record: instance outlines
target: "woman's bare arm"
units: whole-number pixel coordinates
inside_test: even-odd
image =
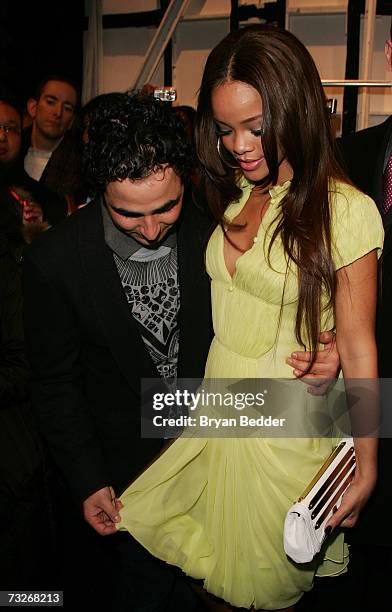
[[[342,501],[341,505],[327,525],[333,527],[340,525],[344,527],[351,527],[356,523],[359,514],[369,497],[375,485],[377,469],[377,437],[355,437],[355,433],[362,424],[365,429],[370,423],[375,424],[378,416],[377,352],[375,337],[375,319],[377,295],[377,260],[376,251],[373,251],[337,272],[337,283],[335,313],[336,317],[336,341],[346,385],[346,393],[350,394],[350,387],[361,388],[364,396],[355,409],[354,423],[351,415],[354,432],[354,440],[357,462],[355,476]],[[362,379],[360,384],[353,382],[354,379]],[[366,423],[359,423],[365,415]]]

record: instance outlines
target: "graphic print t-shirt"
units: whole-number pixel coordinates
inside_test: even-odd
[[[179,306],[179,294],[177,274],[177,246],[172,247],[162,246],[153,250],[141,248],[124,262],[115,252],[114,258],[133,318],[137,323],[143,340],[160,375],[166,378],[175,378],[177,370],[179,331],[177,321]]]

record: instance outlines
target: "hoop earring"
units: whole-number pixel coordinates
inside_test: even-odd
[[[218,155],[220,158],[223,164],[232,169],[238,169],[239,167],[239,165],[232,165],[227,162],[224,158],[221,153],[221,142],[220,137],[218,137],[217,142],[217,149]]]

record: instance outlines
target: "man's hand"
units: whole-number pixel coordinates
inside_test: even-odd
[[[101,535],[110,535],[117,532],[116,524],[120,521],[119,511],[122,507],[121,503],[116,497],[113,488],[108,486],[97,491],[83,501],[83,512],[86,522],[92,527]]]
[[[324,349],[317,352],[315,361],[310,372],[300,379],[309,385],[308,392],[314,395],[322,395],[327,392],[331,384],[337,377],[340,367],[340,359],[336,348],[335,335],[332,331],[321,332],[319,342],[324,345]],[[310,353],[306,351],[299,352],[297,351],[287,358],[285,362],[294,368],[293,372],[296,377],[300,377],[303,372],[305,372],[310,362]]]
[[[42,209],[40,205],[34,202],[27,202],[23,207],[22,215],[23,217],[23,224],[30,223],[36,223],[43,224],[43,213]]]

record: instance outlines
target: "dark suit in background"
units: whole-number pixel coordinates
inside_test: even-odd
[[[22,313],[21,265],[19,255],[0,231],[0,584],[2,589],[48,589],[53,558],[51,521],[46,494],[44,466],[41,443],[31,411],[28,388],[31,372],[25,354]]]
[[[81,169],[82,165],[82,142],[80,133],[76,129],[67,131],[58,145],[53,151],[46,165],[41,177],[38,181],[31,180],[38,183],[57,196],[62,201],[62,208],[58,207],[46,210],[48,218],[61,215],[66,217],[68,208],[68,212],[73,212],[77,205],[85,202],[86,197],[85,186],[83,181]],[[23,130],[22,134],[21,167],[23,167],[25,157],[31,144],[32,127],[30,126]]]
[[[390,597],[392,534],[388,526],[392,497],[392,463],[391,440],[380,440],[379,451],[379,476],[375,492],[361,513],[357,525],[352,529],[346,529],[346,538],[350,544],[350,561],[348,573],[336,577],[316,579],[314,589],[305,595],[296,607],[297,612],[331,612],[332,610],[350,612],[371,612],[385,609]],[[391,327],[392,305],[392,209],[385,216],[382,212],[383,198],[383,172],[392,134],[392,117],[380,125],[361,131],[337,141],[337,156],[348,176],[356,186],[375,200],[382,215],[386,233],[381,266],[383,284],[378,303],[377,338],[380,376],[388,377],[392,376],[392,338]]]
[[[379,358],[379,376],[392,379],[392,208],[384,215],[383,210],[383,174],[388,158],[391,153],[392,137],[392,116],[385,121],[379,125],[358,132],[338,141],[343,163],[348,175],[355,185],[375,200],[382,216],[385,230],[384,248],[380,267],[381,277],[377,324],[377,334]],[[379,452],[379,474],[376,490],[361,514],[357,525],[349,536],[352,540],[352,567],[357,580],[357,585],[363,584],[363,596],[358,598],[358,609],[369,609],[379,601],[383,606],[390,597],[390,579],[392,568],[392,533],[389,519],[392,506],[392,439],[380,439]],[[390,410],[391,398],[383,404],[383,410]]]

